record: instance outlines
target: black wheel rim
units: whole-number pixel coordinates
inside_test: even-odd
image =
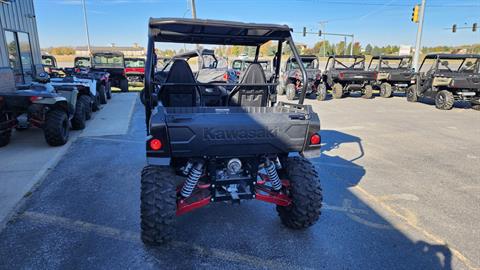
[[[445,96],[444,98],[443,94],[439,94],[437,98],[437,103],[439,106],[443,106],[445,103]]]

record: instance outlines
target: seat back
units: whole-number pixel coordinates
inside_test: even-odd
[[[197,105],[198,91],[197,87],[193,85],[163,85],[160,90],[160,99],[165,107],[192,107]],[[193,84],[197,82],[196,81],[190,68],[187,62],[181,59],[176,59],[172,65],[165,81],[167,83],[189,83]]]
[[[256,107],[263,107],[267,106],[269,91],[269,86],[245,86],[239,85],[234,87],[230,94],[229,99],[228,105],[231,106]],[[240,84],[266,84],[266,79],[264,71],[261,65],[257,63],[251,63],[240,80]]]

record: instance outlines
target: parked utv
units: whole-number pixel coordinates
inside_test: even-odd
[[[6,146],[9,142],[13,127],[20,131],[33,126],[43,129],[46,141],[49,145],[54,146],[64,145],[68,140],[70,127],[77,129],[84,129],[87,115],[83,103],[77,100],[78,90],[74,88],[66,88],[58,87],[56,90],[49,82],[49,75],[41,72],[34,82],[29,85],[21,86],[13,92],[0,93],[0,146]]]
[[[377,71],[365,71],[365,57],[362,55],[336,55],[334,56],[329,56],[322,77],[322,83],[319,87],[319,91],[318,99],[322,100],[326,99],[327,89],[331,89],[333,98],[340,99],[353,92],[362,92],[362,97],[368,99],[373,97],[373,92],[372,83],[376,81],[377,77]]]
[[[287,100],[292,100],[300,94],[302,90],[304,85],[301,74],[299,61],[294,57],[290,57],[282,68],[280,75],[280,83],[277,89],[277,94],[281,95],[286,94]],[[307,71],[307,96],[313,98],[314,98],[317,93],[317,89],[320,84],[321,80],[321,72],[319,69],[319,65],[317,57],[313,55],[301,55],[302,64]]]
[[[143,84],[144,80],[145,68],[145,59],[141,58],[125,58],[125,72],[128,82],[133,85]]]
[[[419,69],[420,71],[416,78],[416,84],[407,89],[407,100],[411,102],[416,102],[419,97],[425,97],[434,99],[436,108],[443,110],[449,110],[453,107],[455,100],[461,100],[470,102],[473,109],[480,110],[480,55],[476,54],[429,54],[424,59]]]
[[[64,74],[62,69],[57,67],[57,62],[55,57],[51,55],[42,55],[42,64],[44,68],[44,72],[46,72],[51,77],[56,77],[63,76]]]
[[[269,90],[279,82],[267,83],[264,71],[257,59],[248,67],[238,84],[234,84],[225,101],[219,92],[209,90],[225,86],[225,83],[202,83],[197,80],[185,59],[174,59],[165,80],[157,81],[154,72],[156,63],[155,46],[157,42],[166,42],[217,45],[234,45],[255,47],[258,55],[261,45],[269,41],[278,41],[278,56],[284,43],[288,44],[300,68],[303,80],[307,82],[307,73],[293,41],[289,27],[285,25],[255,24],[221,21],[166,18],[168,19],[150,19],[145,84],[147,138],[146,143],[147,166],[143,170],[141,176],[141,238],[147,244],[160,244],[174,237],[176,217],[213,202],[239,202],[243,200],[255,199],[275,204],[281,220],[285,226],[295,229],[303,229],[312,225],[319,219],[322,202],[322,192],[316,168],[306,157],[319,156],[321,139],[319,134],[320,124],[318,116],[309,105],[302,105],[307,89],[305,84],[297,104],[275,103],[271,97],[276,94]],[[217,105],[209,106],[202,102],[205,98],[218,100]],[[275,74],[279,74],[280,56],[275,63]]]
[[[92,54],[91,67],[93,71],[101,71],[109,73],[109,81],[111,86],[115,87],[120,88],[122,92],[128,92],[128,81],[125,72],[125,64],[124,57],[123,53],[117,52],[95,52]]]
[[[397,91],[405,92],[406,89],[412,85],[414,75],[414,71],[412,68],[412,56],[407,56],[380,55],[382,56],[373,56],[368,66],[368,70],[372,70],[377,72],[377,79],[373,83],[373,87],[375,90],[379,90],[381,97],[388,98],[392,97],[394,92]]]
[[[234,59],[232,62],[232,69],[235,70],[238,78],[241,78],[247,69],[250,64],[254,62],[254,60],[245,58],[237,58],[239,59]],[[262,67],[264,70],[267,81],[268,82],[272,82],[274,73],[273,68],[272,64],[271,66],[272,61],[271,60],[263,59],[259,59],[258,62]]]

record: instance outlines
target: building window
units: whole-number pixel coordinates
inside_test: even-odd
[[[31,82],[33,77],[33,60],[29,36],[27,33],[7,31],[5,31],[5,34],[8,51],[10,67],[11,67],[13,71],[16,84],[22,84]]]

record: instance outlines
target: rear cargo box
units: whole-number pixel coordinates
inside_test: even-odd
[[[172,155],[177,157],[186,156],[243,156],[261,153],[286,153],[301,150],[305,141],[310,115],[307,110],[288,107],[275,107],[218,107],[186,108],[166,108],[166,120]]]

